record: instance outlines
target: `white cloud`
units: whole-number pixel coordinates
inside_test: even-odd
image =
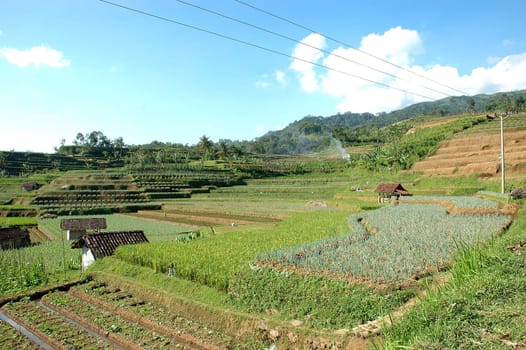
[[[405,29],[399,26],[398,27],[390,29],[381,35],[375,34],[370,34],[362,39],[360,50],[384,59],[398,65],[407,65],[411,63],[413,54],[414,55],[423,53],[423,45],[420,36],[417,31]]]
[[[60,51],[41,45],[40,46],[36,46],[28,50],[21,50],[10,48],[0,48],[0,57],[2,57],[10,63],[23,68],[33,65],[38,68],[43,65],[55,68],[61,68],[68,67],[71,63],[69,60],[65,59]]]
[[[486,62],[491,65],[495,64],[502,59],[500,58],[502,57],[496,56],[491,56],[486,59]]]
[[[267,129],[264,125],[260,124],[257,124],[255,130],[258,132],[263,132],[267,130]]]
[[[269,78],[267,74],[264,74],[259,77],[259,79],[255,82],[255,86],[259,88],[267,88],[271,86],[271,84],[268,80]]]
[[[287,84],[287,81],[285,77],[285,72],[279,70],[275,72],[275,76],[277,83],[283,86]]]
[[[287,81],[285,77],[285,72],[278,70],[274,72],[273,77],[268,74],[262,74],[259,78],[255,83],[255,86],[259,88],[268,88],[272,86],[276,83],[281,86],[283,86],[287,85]]]
[[[300,74],[298,77],[304,90],[311,93],[317,91],[339,98],[337,107],[339,111],[366,112],[374,113],[398,109],[414,103],[444,98],[448,95],[460,95],[459,90],[468,94],[489,93],[522,89],[526,88],[526,53],[509,56],[502,58],[495,57],[487,59],[491,66],[475,68],[467,75],[460,75],[458,69],[452,66],[435,65],[423,67],[414,63],[416,56],[424,53],[423,41],[417,31],[395,27],[382,34],[369,34],[362,39],[360,49],[338,47],[331,51],[332,55],[325,55],[309,47],[303,48],[299,44],[295,49],[293,54],[311,61],[319,62],[323,58],[322,65],[332,68],[329,70],[306,63],[293,61],[290,68]],[[324,47],[325,38],[312,34],[303,40],[316,47]],[[416,74],[398,68],[381,60],[389,61]],[[448,89],[445,85],[453,87],[458,91]],[[383,59],[378,60],[373,55]],[[443,85],[433,82],[443,82]]]
[[[458,77],[458,84],[460,88],[472,94],[483,93],[491,93],[501,91],[512,91],[526,88],[526,62],[526,52],[508,56],[503,58],[494,65],[488,68],[481,67],[473,69],[469,76]]]
[[[508,47],[512,45],[513,45],[513,41],[509,39],[504,39],[501,43],[502,46],[504,47]]]
[[[314,70],[314,66],[311,62],[316,63],[323,57],[323,53],[318,49],[324,49],[326,46],[326,40],[321,34],[314,33],[301,40],[302,44],[298,44],[291,55],[295,58],[289,67],[298,73],[302,88],[307,92],[315,92],[318,88],[318,79]]]

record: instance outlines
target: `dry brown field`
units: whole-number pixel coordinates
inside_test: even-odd
[[[413,170],[428,175],[467,175],[475,173],[489,177],[498,177],[501,173],[501,162],[500,129],[494,128],[482,128],[477,132],[463,133],[452,139],[443,142],[434,155],[414,164]],[[516,128],[511,130],[506,130],[504,143],[505,153],[505,170],[507,176],[526,176],[526,128]]]

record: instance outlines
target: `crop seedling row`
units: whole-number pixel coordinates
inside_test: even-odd
[[[193,347],[185,345],[179,345],[172,339],[166,336],[132,322],[126,320],[112,312],[99,308],[84,301],[65,292],[56,292],[45,295],[46,302],[59,309],[63,312],[68,312],[82,318],[87,323],[93,324],[97,328],[104,330],[106,332],[114,334],[118,338],[122,338],[126,342],[130,344],[135,344],[139,347],[145,349],[167,349],[179,346],[183,349],[192,349]]]

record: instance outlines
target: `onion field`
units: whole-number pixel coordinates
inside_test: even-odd
[[[497,234],[510,224],[512,218],[504,215],[488,214],[479,215],[459,214],[448,214],[444,206],[431,204],[402,204],[395,206],[386,206],[374,211],[349,215],[349,223],[352,227],[352,232],[348,236],[280,250],[269,251],[259,256],[258,263],[266,263],[279,264],[304,268],[312,271],[327,272],[347,278],[384,283],[399,282],[441,269],[449,264],[456,249],[465,244],[471,245],[485,240]]]

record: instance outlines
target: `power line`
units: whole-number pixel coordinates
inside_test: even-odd
[[[200,10],[227,19],[272,35],[276,36],[319,51],[331,56],[333,56],[352,63],[394,78],[400,80],[407,81],[417,86],[446,96],[450,96],[449,94],[420,84],[416,84],[404,78],[377,68],[368,65],[348,58],[304,42],[293,38],[253,24],[227,15],[189,2],[182,0],[176,0],[177,2]]]
[[[160,20],[175,24],[212,35],[225,39],[256,48],[279,55],[283,56],[314,65],[320,67],[345,75],[372,83],[378,85],[396,90],[430,100],[436,100],[436,99],[428,96],[380,82],[376,81],[334,68],[315,62],[314,62],[298,57],[273,49],[223,34],[220,33],[168,18],[116,3],[106,0],[99,0],[99,1],[112,6],[133,12]]]
[[[339,40],[331,37],[325,34],[288,19],[265,10],[255,6],[251,4],[241,0],[233,0],[243,5],[288,23],[305,30],[322,35],[328,39],[344,46],[352,49],[383,62],[390,65],[426,80],[455,91],[460,93],[464,95],[469,95],[468,93],[437,81],[418,73],[399,65],[355,47]]]

